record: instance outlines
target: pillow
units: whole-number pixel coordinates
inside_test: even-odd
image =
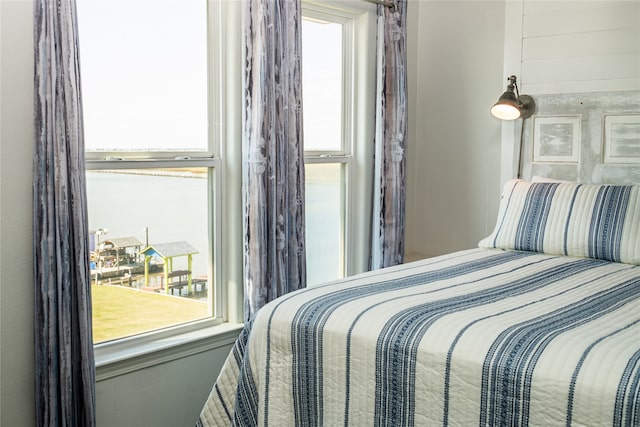
[[[544,177],[535,175],[531,178],[531,182],[537,183],[540,182],[548,182],[565,183],[569,183],[572,181],[560,180],[554,178]]]
[[[495,229],[489,236],[479,242],[479,247],[521,250],[551,254],[592,258],[640,265],[640,186],[597,185],[570,183],[533,183],[520,180],[512,180],[505,185],[502,195]]]

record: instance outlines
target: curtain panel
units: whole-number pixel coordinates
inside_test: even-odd
[[[377,65],[376,116],[373,210],[372,215],[372,233],[370,267],[373,270],[402,263],[404,255],[404,240],[406,185],[407,107],[407,85],[406,28],[407,0],[395,0],[397,7],[396,12],[385,6],[378,6]]]
[[[91,308],[87,217],[84,166],[84,149],[75,1],[36,0],[34,6],[35,84],[34,115],[35,137],[33,168],[34,309],[35,313],[36,385],[36,418],[38,426],[95,426],[95,374],[91,322]]]
[[[245,62],[243,136],[244,268],[245,321],[249,320],[266,303],[289,292],[305,287],[306,283],[304,204],[304,158],[302,128],[301,35],[301,5],[299,0],[252,0],[246,2],[245,43]]]

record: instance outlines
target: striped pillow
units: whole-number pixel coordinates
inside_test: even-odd
[[[514,179],[506,184],[502,194],[496,227],[490,236],[480,241],[479,247],[523,250],[558,255],[585,257],[640,265],[640,186],[593,185],[570,183],[532,183]]]

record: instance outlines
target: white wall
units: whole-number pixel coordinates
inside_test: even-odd
[[[229,354],[230,346],[226,346],[187,357],[178,359],[140,370],[98,381],[96,385],[96,397],[97,425],[101,427],[119,426],[124,427],[163,427],[194,426],[206,399],[227,355]]]
[[[4,1],[0,2],[0,266],[0,393],[1,401],[0,424],[4,426],[28,426],[34,424],[34,390],[33,299],[32,283],[31,168],[33,137],[33,62],[32,33],[33,5],[31,1]]]
[[[521,66],[523,90],[533,94],[640,90],[640,1],[538,1],[526,0],[523,5],[521,34],[508,35],[509,40],[522,40]]]
[[[415,68],[409,75],[410,106],[415,107],[410,116],[410,125],[408,179],[408,201],[406,253],[418,252],[427,255],[435,255],[476,246],[478,241],[492,230],[500,191],[500,137],[501,123],[490,115],[489,109],[504,89],[503,78],[504,13],[505,5],[503,1],[430,1],[410,1],[409,41],[408,46],[410,62]]]

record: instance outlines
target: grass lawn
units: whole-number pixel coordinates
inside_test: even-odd
[[[141,291],[116,285],[92,285],[93,335],[94,343],[106,341],[203,318],[208,315],[208,307],[206,302],[180,297]]]

